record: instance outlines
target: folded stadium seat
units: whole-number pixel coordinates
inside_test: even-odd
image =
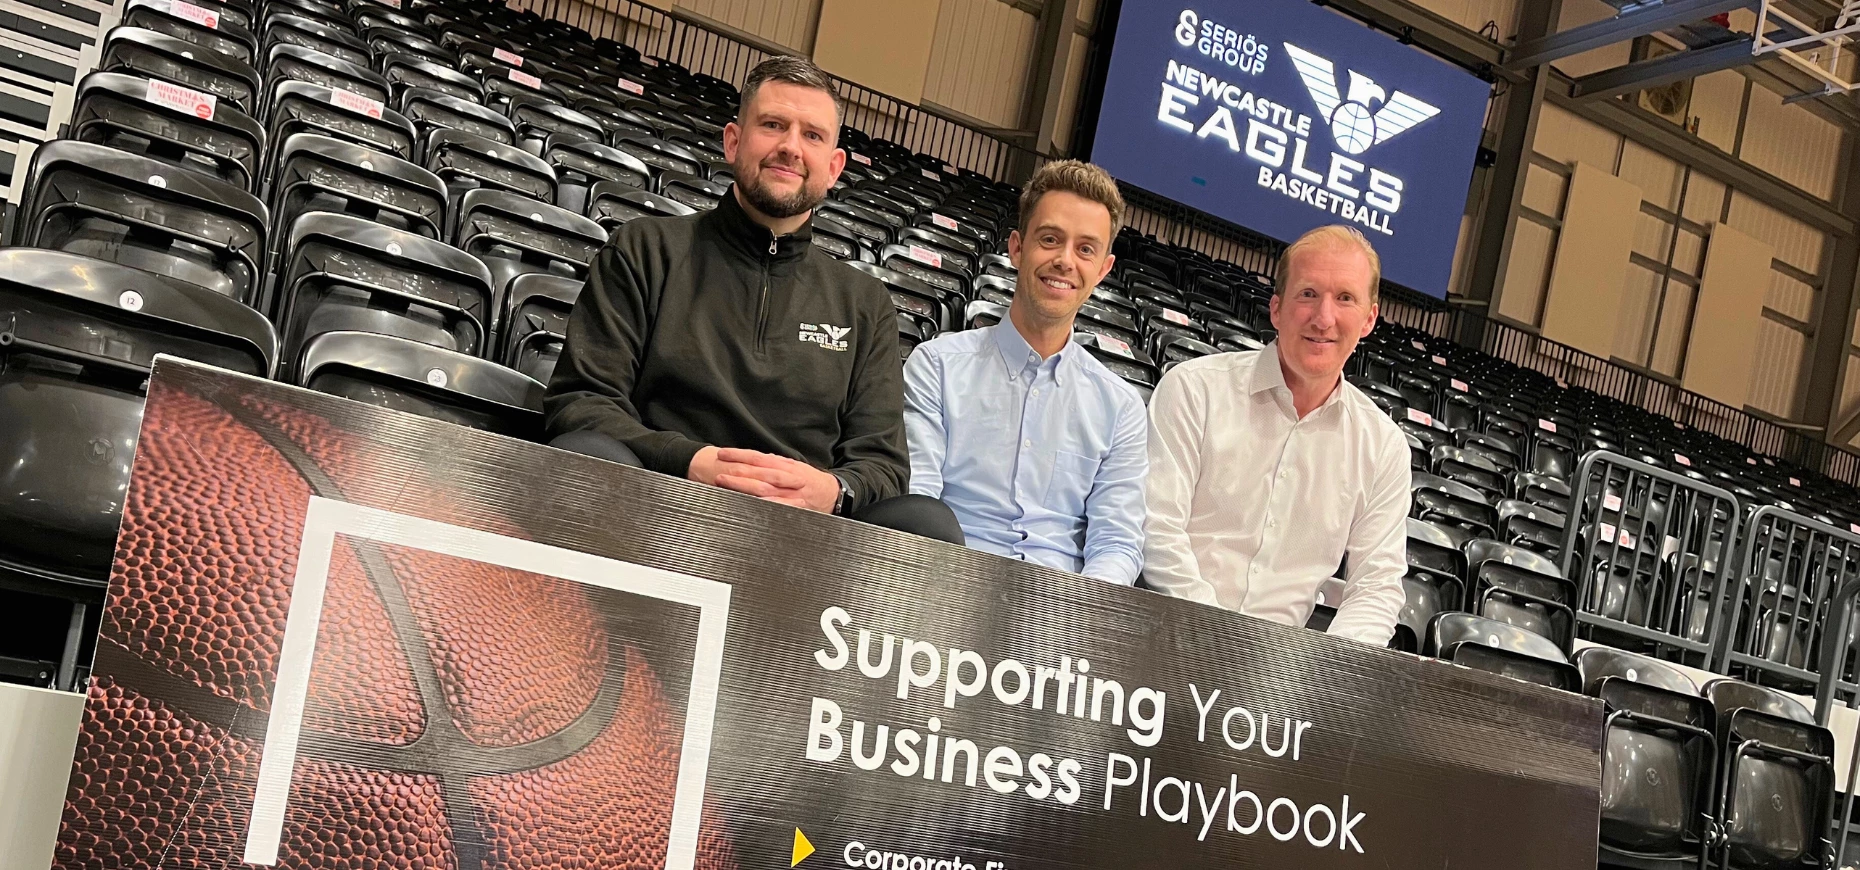
[[[151,159],[92,143],[61,140],[43,144],[34,154],[22,201],[12,226],[12,244],[67,251],[138,268],[196,284],[249,304],[258,288],[268,214],[264,205],[241,188]]]
[[[693,132],[697,129],[689,116],[685,113],[652,100],[634,99],[623,103],[623,107],[630,109],[647,118],[652,124],[656,132],[655,135],[661,137],[675,131]]]
[[[706,211],[714,207],[729,190],[729,184],[687,174],[665,171],[659,175],[660,192],[667,197],[677,200],[699,211]]]
[[[1360,390],[1393,418],[1399,421],[1405,420],[1406,399],[1401,392],[1387,385],[1376,382],[1361,375],[1345,376],[1349,382]],[[1217,336],[1226,335],[1230,337],[1235,333],[1216,330]]]
[[[965,250],[978,256],[994,247],[994,237],[991,220],[985,224],[965,210],[945,206],[935,206],[917,216],[915,224],[917,228],[934,230],[966,240]]]
[[[279,273],[277,317],[283,343],[282,375],[302,384],[304,349],[317,334],[335,331],[362,331],[394,335],[470,355],[482,354],[489,346],[493,299],[490,272],[481,261],[449,245],[346,215],[311,213],[295,222]]]
[[[987,301],[1004,306],[1011,305],[1017,282],[1013,279],[996,275],[984,274],[972,280],[968,297],[976,301]]]
[[[980,244],[973,238],[931,227],[907,226],[897,232],[899,244],[915,244],[950,252],[958,257],[963,268],[972,271],[981,252]]]
[[[263,0],[259,3],[263,13],[259,19],[281,12],[296,15],[333,26],[347,26],[353,23],[353,17],[349,9],[345,8],[345,4],[328,0]],[[382,11],[389,11],[386,6],[381,6]]]
[[[1010,260],[1005,254],[995,253],[985,253],[978,258],[978,274],[997,276],[1013,281],[1018,279],[1018,271]]]
[[[871,210],[855,204],[829,199],[816,208],[816,214],[832,217],[844,224],[873,246],[881,247],[890,243],[892,231],[888,223],[880,216]]]
[[[1560,557],[1567,521],[1566,515],[1548,508],[1517,499],[1501,499],[1495,507],[1498,520],[1498,531],[1500,539],[1510,544],[1555,558]]]
[[[455,129],[434,129],[427,137],[421,148],[425,165],[446,183],[449,197],[448,210],[455,224],[460,211],[459,201],[467,191],[482,188],[507,191],[542,202],[553,202],[556,194],[554,171],[542,159],[519,148]]]
[[[350,330],[320,333],[304,348],[297,382],[304,387],[373,405],[532,441],[541,433],[543,383],[497,363],[394,336]]]
[[[1192,338],[1205,343],[1211,335],[1206,326],[1195,321],[1180,310],[1153,302],[1139,303],[1138,323],[1141,331],[1151,344],[1151,353],[1155,357],[1154,343],[1161,334],[1175,334]]]
[[[475,80],[430,58],[404,53],[378,54],[376,62],[383,77],[390,85],[391,102],[400,106],[406,91],[413,88],[419,88],[455,98],[470,103],[481,103],[483,99],[482,86]]]
[[[1251,330],[1243,331],[1218,327],[1210,329],[1212,343],[1220,352],[1241,352],[1262,350],[1266,345]],[[1402,409],[1406,407],[1406,401],[1398,391],[1393,391],[1393,396],[1400,400]]]
[[[1160,373],[1154,363],[1143,351],[1128,344],[1105,331],[1101,332],[1091,332],[1081,330],[1074,333],[1074,341],[1086,349],[1115,374],[1136,388],[1146,406],[1160,378]]]
[[[251,30],[255,18],[253,4],[240,0],[201,0],[193,4],[199,11],[213,14],[221,21]],[[190,10],[189,14],[200,14]]]
[[[826,215],[816,215],[811,221],[811,240],[814,245],[839,260],[859,260],[870,262],[875,260],[863,246],[857,233],[840,221]]]
[[[1008,318],[1008,304],[986,299],[978,299],[967,304],[964,310],[962,329],[971,329],[994,325]]]
[[[1577,455],[1575,441],[1566,436],[1545,430],[1540,427],[1532,437],[1530,466],[1533,471],[1567,480],[1575,471]]]
[[[1157,334],[1150,350],[1151,357],[1162,365],[1164,373],[1174,365],[1191,359],[1220,353],[1213,346],[1184,334],[1169,332]]]
[[[1461,429],[1454,432],[1455,443],[1467,452],[1484,457],[1507,474],[1520,470],[1520,451],[1515,442],[1505,435],[1496,433],[1481,433],[1468,429]]]
[[[1481,537],[1492,537],[1496,534],[1497,516],[1486,496],[1478,490],[1463,483],[1433,474],[1414,473],[1411,482],[1411,516],[1417,519],[1460,527]]]
[[[229,21],[220,20],[217,14],[192,11],[202,9],[196,4],[179,7],[171,0],[130,0],[123,8],[121,23],[126,26],[143,28],[164,34],[251,65],[257,56],[258,40],[248,28]]]
[[[665,141],[682,146],[704,161],[724,160],[725,156],[718,137],[698,130],[687,131],[674,129],[667,132],[662,137]]]
[[[849,265],[876,278],[885,285],[897,309],[925,318],[935,325],[939,332],[955,329],[955,321],[963,301],[960,295],[889,267],[850,260]]]
[[[314,133],[298,133],[285,140],[279,148],[270,206],[278,226],[289,227],[299,215],[311,211],[330,211],[358,216],[394,228],[434,238],[442,237],[446,221],[446,188],[438,176],[410,161],[357,144]]]
[[[1580,691],[1580,675],[1555,642],[1523,629],[1492,619],[1462,612],[1444,612],[1436,615],[1429,624],[1423,653],[1446,661],[1568,691]]]
[[[1831,862],[1826,834],[1834,796],[1834,736],[1816,722],[1802,703],[1780,692],[1731,679],[1707,681],[1702,692],[1714,707],[1719,770],[1714,816],[1721,828],[1712,865],[1724,868],[1825,868]]]
[[[1431,464],[1434,474],[1466,484],[1478,490],[1490,501],[1507,496],[1506,471],[1484,456],[1471,451],[1444,444],[1430,449]]]
[[[503,364],[545,384],[549,383],[564,346],[568,319],[586,279],[539,273],[517,275],[509,284],[504,300],[499,358]]]
[[[496,70],[481,79],[485,92],[485,107],[509,116],[511,103],[515,100],[529,98],[559,104],[566,104],[568,99],[560,90],[522,70],[506,69],[499,75]]]
[[[950,252],[914,245],[885,245],[877,251],[879,265],[935,287],[951,299],[960,299],[967,295],[970,280],[969,273]]]
[[[653,137],[629,135],[615,137],[612,143],[614,147],[635,157],[653,169],[655,191],[660,191],[658,176],[665,172],[673,172],[695,177],[705,171],[704,160],[683,146]]]
[[[51,651],[28,657],[56,662],[55,688],[78,688],[78,669],[87,661],[106,584],[140,425],[150,368],[156,353],[172,354],[261,378],[272,374],[278,350],[276,334],[261,315],[234,300],[190,283],[62,251],[0,248],[0,321],[8,324],[0,350],[0,428],[0,587],[72,602],[52,607],[42,637],[9,637],[0,642],[0,654],[18,656],[18,643]],[[32,604],[2,593],[10,610],[32,609]]]
[[[1511,491],[1514,497],[1568,515],[1571,509],[1571,490],[1566,480],[1552,476],[1527,472],[1511,475]]]
[[[592,118],[562,105],[532,97],[518,97],[511,101],[508,111],[515,127],[518,146],[538,156],[543,154],[547,141],[553,138],[560,140],[578,139],[589,143],[601,143],[605,134],[599,123]]]
[[[1417,654],[1425,637],[1426,626],[1436,613],[1463,609],[1466,597],[1465,558],[1460,548],[1468,536],[1462,530],[1410,518],[1406,522],[1406,551],[1407,571],[1403,580],[1407,600],[1398,617],[1392,647]]]
[[[696,213],[695,209],[677,200],[614,181],[599,181],[589,190],[587,215],[610,234],[624,224],[639,217],[673,217]]]
[[[377,13],[361,13],[357,19],[358,32],[367,44],[378,68],[385,70],[381,63],[382,57],[398,55],[425,60],[452,70],[457,61],[456,54],[445,47],[415,32],[372,16]]]
[[[195,172],[251,191],[264,150],[265,132],[255,120],[231,105],[218,105],[215,96],[158,80],[120,73],[94,72],[79,82],[68,135],[71,139],[105,145]]]
[[[427,155],[422,149],[429,136],[443,130],[455,130],[500,144],[515,145],[515,126],[507,117],[485,106],[425,88],[410,87],[401,93],[400,110],[415,128],[416,150],[414,160],[425,160]]]
[[[1191,299],[1189,313],[1190,317],[1208,328],[1211,336],[1213,330],[1219,328],[1249,334],[1254,333],[1251,325],[1244,321],[1221,309],[1217,309]]]
[[[713,159],[705,162],[704,176],[707,180],[727,186],[735,182],[735,175],[733,166],[726,161]]]
[[[1075,324],[1075,331],[1105,336],[1134,349],[1148,360],[1147,353],[1143,352],[1136,323],[1129,317],[1110,308],[1088,301],[1079,310]]]
[[[1712,829],[1712,795],[1716,755],[1714,710],[1684,673],[1666,662],[1606,647],[1588,647],[1572,657],[1582,679],[1584,693],[1604,700],[1605,708],[1599,866],[1657,870],[1699,866]]]
[[[897,200],[870,190],[849,189],[838,192],[838,201],[854,205],[862,206],[887,227],[894,236],[901,230],[908,226],[914,212],[911,207]]]
[[[1438,415],[1451,431],[1478,431],[1481,415],[1481,402],[1467,392],[1460,391],[1458,384],[1466,384],[1463,380],[1449,378],[1441,384],[1439,404],[1440,411]]]
[[[460,30],[456,28],[441,35],[441,43],[452,45],[459,54],[459,71],[482,81],[504,77],[509,70],[519,70],[538,79],[542,74],[556,71],[553,67],[521,46],[495,44],[493,39],[458,38]],[[508,27],[498,27],[504,37],[509,35]]]
[[[603,141],[611,145],[613,141],[622,136],[656,136],[656,130],[646,117],[605,99],[584,99],[573,101],[572,106],[600,123],[606,134]]]
[[[262,85],[261,75],[253,66],[232,56],[201,50],[196,44],[145,28],[123,26],[110,29],[106,37],[97,69],[101,71],[133,74],[162,80],[215,96],[220,103],[250,115],[255,114]]]
[[[279,158],[277,150],[291,137],[299,133],[314,133],[351,142],[369,149],[412,160],[417,146],[415,130],[409,119],[399,113],[350,92],[304,81],[281,81],[274,85],[268,119],[268,142],[272,152],[267,161],[265,177],[274,177]]]
[[[494,301],[491,311],[501,316],[504,298],[509,282],[519,274],[544,273],[585,281],[590,266],[608,235],[596,222],[554,206],[501,190],[477,189],[466,192],[462,198],[453,239],[455,246],[482,260],[491,272]],[[495,317],[490,325],[494,334],[503,322]]]
[[[1515,396],[1501,395],[1495,400],[1487,403],[1482,409],[1480,431],[1487,434],[1501,434],[1513,440],[1514,444],[1524,445],[1528,436],[1535,428],[1535,418],[1519,405]]]
[[[556,204],[578,214],[586,215],[592,187],[604,181],[644,190],[650,187],[651,172],[647,166],[631,155],[597,142],[588,142],[577,139],[551,136],[544,144],[543,158],[555,171],[557,178],[557,193]]]
[[[283,13],[275,13],[266,16],[262,24],[261,52],[268,54],[275,46],[292,45],[337,58],[351,65],[366,68],[372,63],[372,56],[366,43],[353,33],[305,17]],[[386,99],[384,94],[377,99]]]
[[[1575,583],[1562,576],[1558,565],[1541,554],[1489,539],[1476,539],[1465,544],[1470,588],[1467,610],[1532,632],[1553,640],[1567,653],[1574,641],[1576,625],[1573,607],[1578,595]]]

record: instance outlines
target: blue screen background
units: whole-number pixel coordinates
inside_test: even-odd
[[[1284,242],[1341,217],[1258,185],[1260,163],[1216,137],[1200,138],[1157,119],[1170,59],[1176,60],[1311,117],[1306,167],[1324,174],[1338,145],[1285,47],[1287,41],[1333,62],[1337,90],[1348,98],[1352,70],[1370,78],[1391,96],[1400,90],[1440,109],[1440,113],[1360,153],[1346,156],[1402,179],[1401,208],[1387,217],[1391,236],[1358,225],[1378,250],[1386,280],[1438,297],[1445,295],[1489,94],[1489,85],[1465,70],[1305,0],[1124,0],[1090,159],[1125,182]],[[1175,35],[1185,9],[1270,46],[1262,70],[1253,75],[1180,43]],[[1180,116],[1199,128],[1219,103],[1203,95],[1199,105],[1184,109]],[[1238,140],[1245,146],[1248,116],[1233,111]],[[1360,188],[1367,182],[1367,171],[1352,182]]]

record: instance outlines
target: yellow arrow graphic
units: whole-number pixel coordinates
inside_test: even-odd
[[[797,827],[794,831],[792,850],[791,867],[795,866],[815,852],[815,848],[802,831]]]

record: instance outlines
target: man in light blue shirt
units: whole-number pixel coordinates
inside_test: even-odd
[[[1076,160],[1045,164],[1022,189],[1019,227],[1009,235],[1008,252],[1020,275],[1007,318],[994,326],[946,334],[915,349],[905,367],[905,423],[911,458],[911,492],[942,499],[955,512],[970,547],[1126,585],[1133,583],[1142,566],[1148,419],[1139,393],[1071,339],[1075,314],[1114,264],[1110,250],[1125,209],[1112,178],[1098,167]]]

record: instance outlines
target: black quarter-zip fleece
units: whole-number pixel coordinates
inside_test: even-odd
[[[834,473],[852,485],[854,508],[906,492],[909,465],[902,420],[902,382],[895,314],[884,285],[813,248],[810,227],[779,238],[747,216],[731,188],[713,211],[675,218],[638,218],[619,229],[599,253],[568,323],[567,341],[545,399],[548,433],[596,430],[627,444],[651,470],[684,477],[695,454],[706,445],[745,448],[787,456]]]

